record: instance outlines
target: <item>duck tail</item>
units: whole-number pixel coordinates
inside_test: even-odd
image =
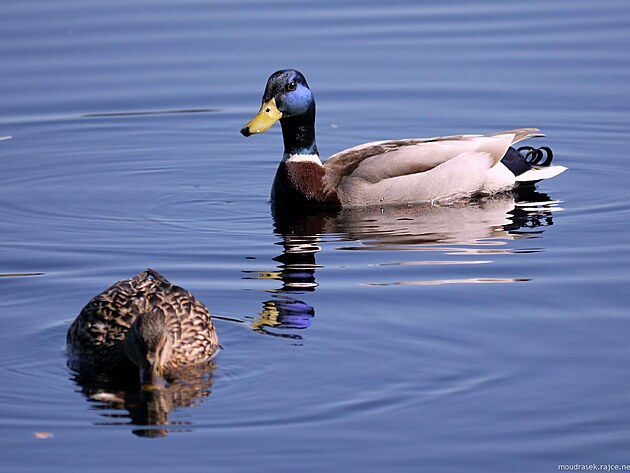
[[[522,146],[516,150],[523,164],[523,170],[516,177],[516,182],[534,182],[543,179],[547,179],[555,176],[565,171],[567,168],[563,166],[552,166],[553,157],[553,153],[550,148],[545,146],[538,148],[534,148],[530,146]]]
[[[536,166],[520,175],[516,176],[516,182],[529,182],[533,183],[544,179],[548,179],[556,176],[567,170],[568,168],[564,166]]]
[[[166,278],[156,271],[150,268],[148,268],[145,272],[146,275],[151,277],[157,281],[158,282],[164,284],[170,284],[170,283]]]

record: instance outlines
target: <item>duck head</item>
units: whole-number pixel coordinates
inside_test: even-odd
[[[266,131],[277,121],[281,123],[286,154],[316,154],[314,127],[315,117],[315,103],[313,95],[303,75],[298,70],[288,69],[275,72],[269,78],[263,95],[261,108],[256,116],[239,131],[246,137]]]
[[[166,383],[164,376],[164,367],[170,358],[172,351],[172,339],[167,327],[166,318],[161,311],[153,311],[139,314],[127,334],[124,341],[124,347],[125,353],[129,360],[139,368],[140,381],[144,389],[158,389],[164,387]]]

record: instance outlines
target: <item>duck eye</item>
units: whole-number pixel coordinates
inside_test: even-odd
[[[289,91],[293,91],[296,90],[297,86],[297,85],[296,81],[290,81],[287,87]]]

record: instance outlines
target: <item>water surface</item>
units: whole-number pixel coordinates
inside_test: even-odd
[[[0,396],[0,469],[8,471],[174,471],[409,471],[557,471],[558,464],[629,463],[630,426],[627,288],[630,281],[628,158],[630,119],[630,7],[624,2],[458,2],[316,2],[83,2],[19,0],[3,4],[0,134],[1,179],[0,192],[0,372],[4,388]],[[527,126],[542,128],[558,162],[571,170],[537,186],[536,192],[504,195],[460,205],[354,211],[308,217],[272,213],[267,197],[281,151],[280,127],[246,140],[237,132],[256,111],[268,74],[288,66],[305,73],[318,103],[318,146],[323,156],[369,140],[484,132]],[[224,349],[213,366],[156,395],[79,377],[66,367],[64,348],[66,328],[92,295],[150,266],[209,305]]]

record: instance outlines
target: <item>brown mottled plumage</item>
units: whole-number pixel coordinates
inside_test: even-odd
[[[67,343],[71,366],[78,369],[89,368],[95,370],[116,370],[132,363],[142,370],[146,360],[151,361],[157,354],[160,374],[166,374],[180,367],[209,360],[219,351],[220,345],[207,308],[188,291],[172,284],[157,272],[149,269],[129,279],[117,282],[88,302],[68,330]]]

